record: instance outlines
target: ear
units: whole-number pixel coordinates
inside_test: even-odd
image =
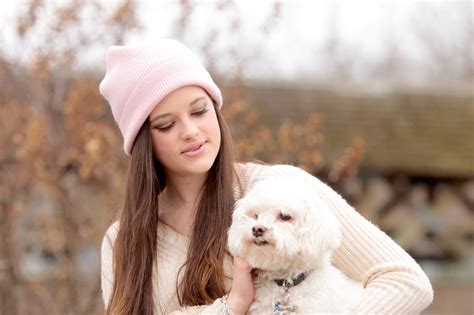
[[[246,228],[244,215],[248,206],[248,198],[245,197],[235,202],[231,225],[227,232],[227,243],[229,251],[233,255],[237,255],[241,256],[244,249],[243,246],[244,246],[242,242],[244,237],[244,232],[245,228]]]
[[[228,236],[227,243],[229,252],[230,252],[232,256],[239,255],[242,249],[241,242],[241,241],[238,235],[235,227],[231,226],[231,227],[228,231]]]
[[[341,236],[340,223],[325,203],[317,197],[311,197],[311,200],[308,200],[306,214],[302,229],[303,234],[301,239],[303,240],[303,246],[308,246],[318,255],[327,252],[331,252],[337,248],[340,244],[342,235]]]
[[[335,216],[327,206],[319,208],[320,220],[319,228],[321,235],[321,246],[323,250],[331,252],[340,246],[342,236],[341,231],[340,224]]]

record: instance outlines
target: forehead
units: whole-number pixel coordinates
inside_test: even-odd
[[[307,183],[291,179],[291,178],[278,178],[266,179],[256,184],[248,193],[244,198],[246,209],[256,211],[259,209],[274,210],[296,211],[301,208],[306,208],[315,203],[317,199],[315,193]]]
[[[200,87],[196,86],[186,86],[178,89],[172,92],[165,97],[153,110],[150,115],[150,117],[174,110],[181,109],[187,109],[192,102],[199,98],[203,98],[208,101],[209,97],[204,89]],[[197,105],[202,102],[198,102],[192,105]]]
[[[264,212],[291,212],[301,206],[294,202],[290,200],[282,201],[278,202],[277,200],[267,200],[263,199],[257,201],[253,200],[246,203],[245,208],[245,212],[255,212],[259,213]]]

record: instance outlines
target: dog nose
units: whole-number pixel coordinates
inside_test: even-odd
[[[258,225],[259,226],[254,226],[252,229],[253,235],[256,237],[262,236],[265,232],[267,230],[264,226]]]

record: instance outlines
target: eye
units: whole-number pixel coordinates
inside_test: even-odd
[[[200,116],[204,114],[209,111],[206,107],[202,110],[197,112],[192,113],[192,115],[196,116]]]
[[[279,213],[279,219],[283,221],[287,221],[291,220],[291,216],[287,214]]]
[[[164,127],[158,127],[158,126],[154,128],[156,129],[160,132],[166,132],[170,130],[174,124],[173,123],[169,125]]]
[[[256,213],[252,213],[251,216],[253,219],[257,220],[258,218],[258,214]]]

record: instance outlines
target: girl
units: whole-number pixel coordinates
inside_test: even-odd
[[[125,196],[119,219],[105,232],[101,254],[101,280],[103,297],[107,314],[165,314],[174,313],[231,314],[245,314],[254,297],[253,277],[255,273],[245,260],[238,257],[230,257],[226,250],[226,230],[230,227],[233,203],[261,178],[308,176],[303,170],[289,165],[266,166],[251,163],[239,164],[233,160],[231,140],[227,126],[220,112],[222,101],[221,92],[196,56],[184,45],[174,40],[164,39],[152,46],[114,46],[108,49],[106,60],[107,71],[100,85],[101,94],[107,99],[124,139],[124,150],[131,158]],[[429,280],[414,260],[385,234],[361,216],[334,191],[316,178],[312,176],[314,192],[324,198],[342,225],[343,242],[333,255],[333,264],[351,277],[363,283],[364,293],[358,305],[351,313],[396,314],[418,314],[431,303],[433,294]]]

